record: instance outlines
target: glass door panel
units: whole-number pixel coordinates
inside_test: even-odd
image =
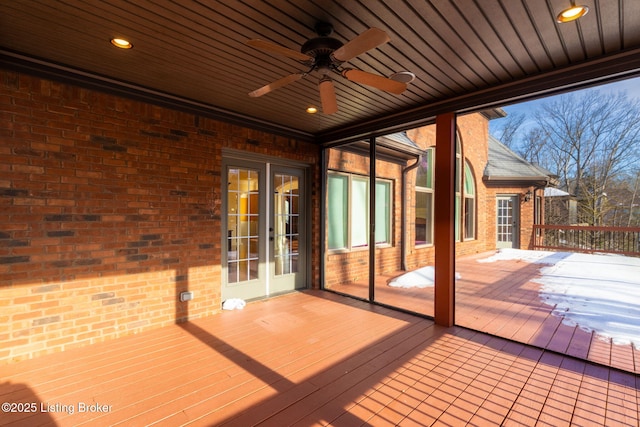
[[[369,203],[370,199],[369,158],[364,149],[368,150],[368,144],[357,143],[354,147],[346,146],[328,149],[326,153],[327,163],[325,206],[327,212],[325,234],[326,244],[324,258],[325,271],[323,285],[327,289],[365,299],[370,297],[370,257],[369,248],[370,238]]]
[[[270,227],[270,235],[272,259],[272,281],[271,288],[272,292],[283,292],[305,287],[304,260],[304,238],[305,228],[304,223],[303,174],[302,170],[273,167],[272,176],[272,186],[273,190],[272,223]]]
[[[518,219],[519,215],[518,206],[518,198],[511,196],[503,197],[497,197],[497,207],[496,211],[497,227],[497,240],[496,244],[497,248],[508,248],[517,247],[518,241],[518,236],[517,232],[518,228]]]
[[[259,191],[258,171],[247,169],[238,169],[230,168],[228,172],[228,191],[227,240],[228,283],[233,283],[256,279],[258,278],[258,259],[259,237],[258,211],[259,203],[258,197]]]
[[[275,272],[276,276],[298,272],[299,246],[299,235],[298,222],[300,214],[299,205],[299,186],[298,177],[289,175],[274,174],[274,250]]]
[[[261,278],[265,276],[261,260],[264,255],[264,225],[259,214],[263,210],[261,194],[263,190],[264,169],[263,165],[258,164],[253,167],[238,167],[229,164],[226,169],[227,188],[226,201],[226,217],[224,222],[226,230],[226,251],[223,260],[226,264],[226,280],[223,289],[223,300],[229,297],[247,299],[259,297],[265,295],[265,287],[261,282]]]

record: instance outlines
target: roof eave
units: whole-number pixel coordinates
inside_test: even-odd
[[[547,186],[550,182],[550,178],[546,176],[527,177],[509,176],[504,177],[488,176],[484,176],[483,179],[487,184],[499,184],[503,185],[507,184],[516,185],[524,185]]]

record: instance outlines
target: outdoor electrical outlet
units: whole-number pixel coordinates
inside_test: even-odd
[[[194,295],[192,291],[186,291],[180,293],[180,301],[183,302],[184,302],[192,300]]]

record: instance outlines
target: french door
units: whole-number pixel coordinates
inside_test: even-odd
[[[224,170],[227,188],[223,203],[223,212],[227,212],[223,219],[224,243],[222,260],[223,270],[222,300],[237,298],[248,300],[299,289],[306,287],[306,241],[304,169],[285,167],[266,163],[229,159],[224,162]]]
[[[518,196],[497,196],[496,214],[497,224],[496,244],[497,248],[519,248],[519,198]]]

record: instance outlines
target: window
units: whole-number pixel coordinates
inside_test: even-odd
[[[368,177],[351,174],[331,172],[328,174],[327,193],[328,199],[327,214],[327,237],[329,250],[367,248],[369,243],[369,181]],[[391,200],[392,190],[391,181],[378,179],[375,184],[376,198],[375,220],[376,224],[375,240],[377,245],[391,244],[391,229],[392,207]]]
[[[376,180],[376,194],[375,192],[376,204],[375,221],[376,225],[375,238],[377,245],[391,244],[391,220],[392,216],[391,203],[391,182],[389,181]]]
[[[427,150],[425,154],[421,159],[416,173],[415,196],[415,243],[417,246],[431,244],[433,243],[433,154],[434,150],[432,148]]]
[[[457,172],[455,178],[455,241],[470,240],[476,239],[476,186],[471,166],[467,160],[462,161],[461,146],[458,136],[456,143],[456,159],[455,163]],[[423,156],[417,169],[415,187],[415,245],[419,246],[433,244],[433,220],[434,198],[433,185],[434,181],[433,172],[434,148],[429,148]]]
[[[360,177],[352,177],[351,182],[351,199],[350,222],[352,226],[350,235],[351,239],[351,247],[366,247],[368,242],[368,180]]]
[[[470,164],[462,155],[460,138],[459,134],[456,141],[456,159],[455,164],[456,168],[455,185],[455,237],[456,241],[468,240],[472,240],[476,238],[476,190],[475,181]]]
[[[464,239],[467,240],[475,239],[475,226],[476,222],[475,220],[476,216],[475,214],[476,198],[475,181],[468,161],[465,161],[464,174],[464,214],[463,218],[464,230]]]
[[[329,174],[328,179],[327,191],[328,195],[328,218],[327,237],[329,249],[347,248],[348,244],[347,234],[348,214],[348,184],[349,180],[347,175],[333,174]]]

